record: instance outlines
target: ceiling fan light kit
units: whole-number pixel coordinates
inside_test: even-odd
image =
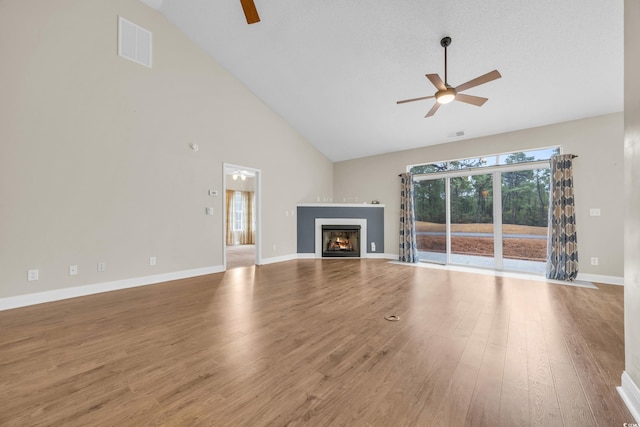
[[[460,93],[461,92],[491,81],[496,80],[502,76],[496,69],[490,72],[471,80],[456,87],[453,87],[448,84],[447,73],[447,48],[451,43],[452,39],[449,37],[443,37],[440,43],[444,50],[444,82],[438,74],[427,74],[426,76],[438,90],[433,96],[428,96],[397,101],[397,104],[405,103],[428,99],[435,98],[436,103],[426,115],[425,118],[434,115],[440,106],[451,102],[455,100],[477,106],[481,106],[489,99]]]
[[[454,88],[448,88],[445,90],[441,90],[436,93],[435,97],[437,102],[441,104],[445,104],[449,103],[454,100],[456,96],[456,92]]]

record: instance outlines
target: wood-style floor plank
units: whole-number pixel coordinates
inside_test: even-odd
[[[300,260],[264,266],[239,268],[216,274],[0,312],[0,426],[139,426],[143,425],[190,426],[419,426],[485,425],[489,426],[614,425],[634,422],[615,390],[624,367],[623,288],[601,285],[598,290],[394,264],[381,260]],[[400,316],[400,322],[389,322],[383,318],[390,313]]]

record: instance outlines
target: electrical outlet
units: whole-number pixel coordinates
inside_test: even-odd
[[[375,242],[371,242],[370,247],[371,245],[371,251],[374,252],[376,251],[376,244]]]
[[[32,270],[28,270],[28,281],[34,281],[39,280],[39,270],[37,269],[30,269]]]
[[[156,258],[157,257],[154,256],[150,257],[149,262],[149,263],[151,266],[155,266],[156,264]]]
[[[595,266],[599,265],[599,259],[596,257],[591,257],[591,265]]]
[[[601,210],[598,208],[590,208],[590,216],[600,216],[601,214]]]
[[[106,269],[106,264],[103,262],[99,262],[97,265],[97,271],[100,272],[104,272]]]
[[[78,266],[76,265],[73,265],[69,266],[69,275],[72,276],[77,275],[78,273]]]

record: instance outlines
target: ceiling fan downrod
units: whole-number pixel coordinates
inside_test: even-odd
[[[447,48],[451,43],[452,39],[448,36],[441,39],[441,45],[444,49],[444,81],[445,85],[448,89],[449,86],[448,84],[447,63]]]

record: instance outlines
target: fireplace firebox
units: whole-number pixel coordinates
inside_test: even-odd
[[[360,257],[360,225],[322,225],[322,237],[323,241],[322,252],[322,257]]]

